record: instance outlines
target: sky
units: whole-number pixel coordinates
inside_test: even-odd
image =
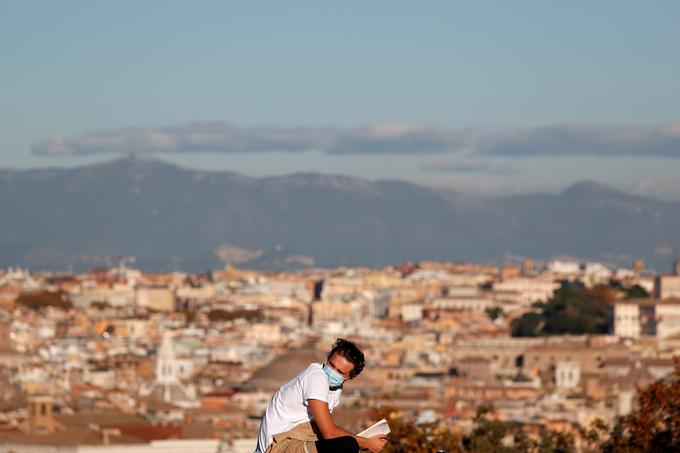
[[[64,1],[0,0],[0,169],[85,165],[140,151],[191,168],[234,171],[255,176],[310,172],[344,174],[371,179],[401,179],[483,195],[525,192],[555,192],[586,178],[627,191],[672,200],[680,199],[680,41],[680,1],[426,1],[249,1]]]

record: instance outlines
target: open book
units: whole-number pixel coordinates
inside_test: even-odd
[[[368,438],[378,435],[385,435],[391,432],[388,423],[384,418],[363,431],[357,434],[357,436]]]

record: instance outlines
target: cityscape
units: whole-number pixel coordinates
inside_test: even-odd
[[[310,362],[324,362],[324,353],[337,337],[348,337],[366,349],[367,370],[345,387],[345,400],[334,416],[356,433],[372,423],[377,414],[387,410],[394,419],[416,426],[437,425],[453,438],[471,433],[480,407],[491,407],[493,419],[521,424],[529,435],[538,437],[543,429],[563,433],[578,451],[591,451],[584,429],[600,422],[611,426],[634,409],[637,390],[673,373],[680,340],[680,262],[670,273],[658,274],[646,270],[639,259],[628,268],[610,269],[600,263],[552,260],[539,266],[528,260],[520,264],[497,267],[458,262],[420,262],[382,268],[309,269],[295,272],[248,271],[229,266],[204,274],[142,272],[128,266],[123,258],[118,266],[74,274],[7,269],[0,273],[2,396],[0,451],[43,452],[48,444],[63,451],[149,452],[153,451],[252,452],[262,414],[273,392]],[[108,450],[92,450],[93,446],[110,446]],[[579,306],[578,301],[588,301],[592,307]]]

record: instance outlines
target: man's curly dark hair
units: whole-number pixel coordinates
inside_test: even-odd
[[[341,338],[337,338],[332,348],[328,354],[327,359],[330,359],[333,354],[338,353],[354,365],[353,369],[349,374],[349,378],[352,379],[361,373],[365,365],[365,358],[363,353],[356,344],[351,341]]]

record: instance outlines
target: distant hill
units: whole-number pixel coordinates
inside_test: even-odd
[[[299,174],[278,177],[254,178],[228,172],[207,172],[181,168],[156,159],[132,156],[100,164],[66,169],[0,170],[0,266],[19,265],[40,269],[86,268],[114,264],[116,256],[135,256],[137,266],[151,270],[180,269],[199,272],[224,265],[225,260],[244,267],[271,268],[354,265],[376,266],[416,260],[500,260],[507,254],[544,258],[561,255],[611,260],[624,256],[639,257],[664,265],[671,257],[654,254],[656,248],[680,243],[680,202],[667,202],[626,194],[592,182],[577,183],[559,195],[534,194],[482,199],[399,181],[369,181],[342,176]]]

